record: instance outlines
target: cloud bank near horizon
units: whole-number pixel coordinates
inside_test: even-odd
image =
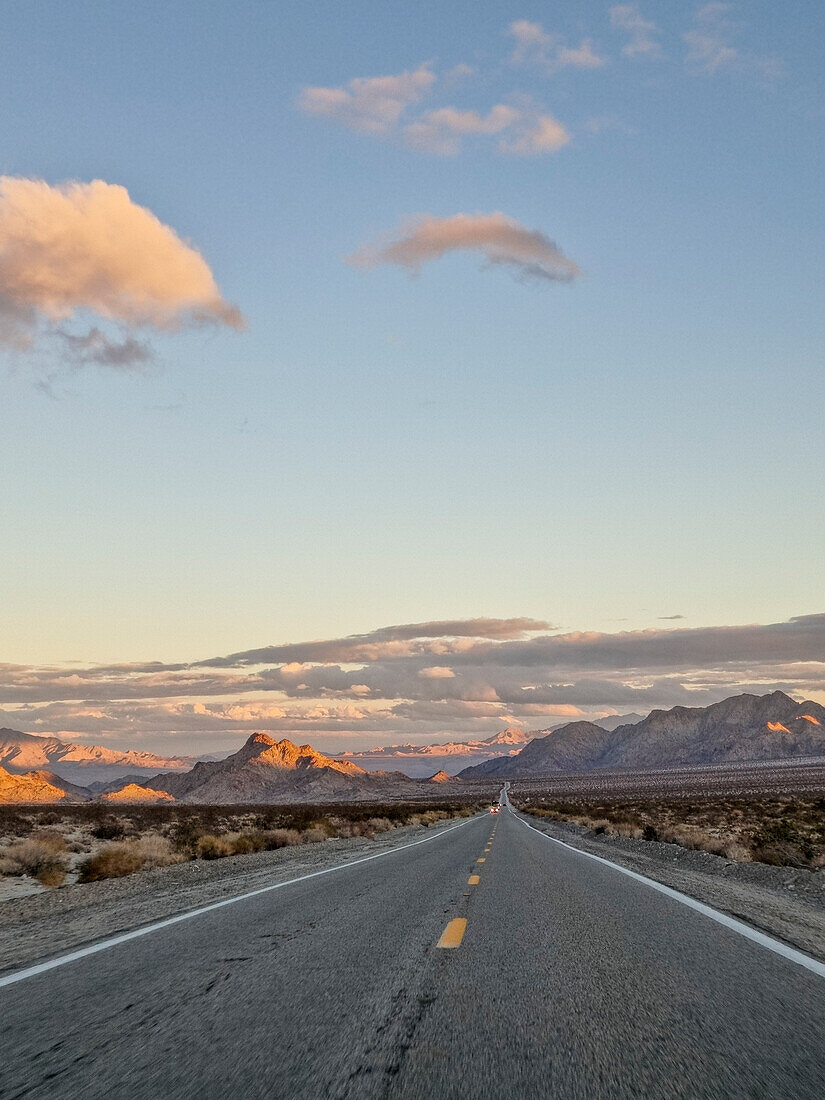
[[[330,748],[370,748],[379,743],[420,742],[488,736],[503,725],[544,728],[561,720],[677,705],[700,706],[746,690],[759,694],[779,689],[800,697],[825,696],[825,614],[812,614],[777,623],[740,626],[656,628],[616,632],[560,632],[545,621],[530,618],[453,620],[389,626],[361,635],[259,647],[221,657],[175,664],[155,662],[79,667],[0,666],[0,724],[31,732],[171,752],[207,751],[237,743],[254,728],[301,741],[313,739]]]
[[[52,185],[41,180],[2,176],[0,180],[0,345],[20,351],[30,350],[47,336],[58,336],[63,355],[72,362],[91,362],[114,367],[135,366],[152,357],[148,345],[133,334],[140,329],[169,332],[196,325],[221,325],[237,329],[244,325],[238,308],[224,301],[208,264],[194,247],[184,241],[150,211],[134,202],[125,187],[97,180],[87,183],[73,181]],[[65,326],[89,313],[116,326],[120,337],[114,338],[93,325],[85,334],[73,333]]]

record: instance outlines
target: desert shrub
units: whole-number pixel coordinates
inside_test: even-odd
[[[372,831],[377,834],[389,831],[394,827],[387,817],[373,817],[369,819],[368,824]]]
[[[750,849],[744,844],[734,841],[729,841],[725,847],[724,854],[727,859],[737,862],[749,862],[753,859]]]
[[[811,837],[790,821],[781,819],[764,823],[752,836],[751,847],[753,858],[759,861],[777,865],[806,866],[812,861],[816,853]]]
[[[156,834],[151,834],[136,842],[142,859],[141,869],[147,869],[172,865],[184,861],[186,857],[174,849],[169,839]]]
[[[78,882],[86,883],[108,878],[121,877],[134,873],[142,868],[144,860],[140,846],[134,842],[125,841],[107,844],[80,864]]]
[[[53,887],[59,886],[64,882],[67,868],[67,861],[65,855],[65,845],[59,836],[42,834],[40,838],[31,837],[9,846],[4,853],[3,863],[7,874],[23,874],[31,876],[46,886]]]
[[[224,837],[220,837],[206,832],[200,836],[195,845],[195,853],[198,858],[207,860],[221,858],[232,854],[233,850],[231,841]]]
[[[286,846],[298,846],[301,842],[301,834],[297,829],[289,828],[275,828],[277,829],[268,830],[263,834],[266,839],[266,846],[267,850],[274,850]]]
[[[324,828],[318,825],[314,825],[302,831],[301,836],[302,843],[314,843],[323,842],[328,839],[328,833]]]
[[[234,836],[225,838],[230,845],[234,854],[248,854],[262,849],[257,846],[257,836],[253,833],[240,833]]]
[[[48,829],[38,829],[33,831],[30,837],[30,842],[39,844],[45,849],[49,849],[52,853],[57,854],[65,853],[67,849],[66,841],[62,834],[54,830]]]
[[[125,829],[123,823],[119,820],[114,819],[101,822],[91,829],[91,834],[94,838],[108,841],[121,839],[125,834]]]
[[[0,807],[0,831],[4,835],[10,837],[24,837],[30,834],[34,826],[30,818],[9,807]]]
[[[751,848],[751,857],[754,861],[776,866],[788,866],[801,868],[809,865],[810,860],[805,857],[798,846],[786,841],[770,841],[765,843],[753,844]]]

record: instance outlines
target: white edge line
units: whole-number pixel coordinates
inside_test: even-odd
[[[204,914],[269,892],[393,854],[442,837],[474,820],[477,815],[430,836],[391,848],[387,850],[266,886],[218,901],[106,939],[66,954],[0,977],[0,988],[9,986],[119,945]]]
[[[579,855],[605,865],[633,879],[698,912],[725,927],[821,977],[825,977],[825,964],[761,932],[756,929],[693,898],[621,865],[557,839],[530,824],[521,817],[516,817],[522,824],[546,839]]]

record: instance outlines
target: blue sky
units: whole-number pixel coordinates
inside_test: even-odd
[[[746,2],[689,6],[644,1],[611,18],[611,4],[365,3],[7,4],[0,47],[0,174],[13,178],[116,183],[203,255],[226,301],[239,306],[247,327],[134,328],[155,357],[135,370],[66,361],[47,339],[24,351],[0,346],[4,523],[1,622],[11,663],[189,661],[262,645],[367,632],[388,623],[527,615],[571,632],[663,628],[663,616],[682,615],[688,627],[780,621],[820,610],[823,541],[822,348],[823,5]],[[583,272],[570,283],[524,279],[468,250],[451,252],[415,272],[384,263],[362,271],[344,260],[420,213],[439,219],[497,211],[554,242]],[[558,148],[522,156],[501,151],[499,134],[465,134],[452,156],[411,148],[405,127],[446,106],[486,119],[496,104],[529,118],[551,117],[569,138]],[[347,89],[350,80],[419,71],[434,78],[393,124],[376,135],[301,107],[305,88]],[[628,25],[637,15],[652,46],[634,52]],[[539,28],[517,58],[516,20]],[[75,333],[98,321],[82,308],[69,319]]]

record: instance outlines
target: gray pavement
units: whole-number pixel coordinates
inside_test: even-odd
[[[0,990],[0,1096],[42,1098],[309,1098],[687,1097],[820,1098],[825,1096],[825,980],[628,877],[551,843],[506,810],[474,819],[435,840],[217,909]],[[461,940],[454,949],[436,947],[448,924]]]

